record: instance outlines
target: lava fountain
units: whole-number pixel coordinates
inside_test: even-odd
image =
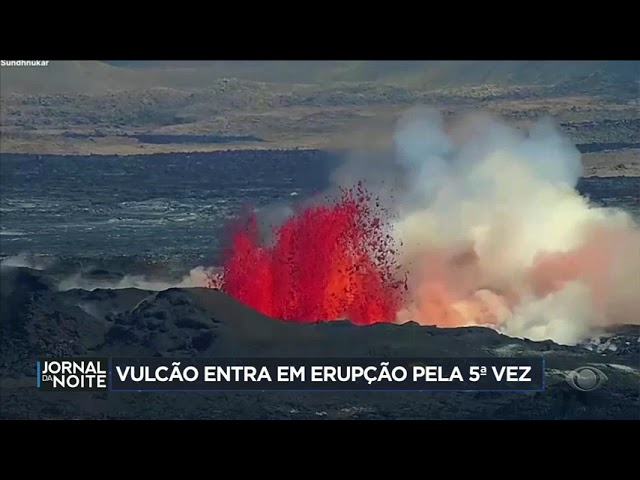
[[[539,120],[524,131],[485,115],[467,117],[446,128],[439,112],[417,108],[399,120],[394,137],[394,152],[376,158],[346,160],[332,175],[333,186],[341,192],[333,201],[304,208],[274,229],[272,242],[261,239],[255,214],[236,224],[224,262],[220,289],[247,305],[274,318],[302,322],[345,319],[359,325],[412,322],[443,327],[488,326],[512,336],[571,344],[611,325],[639,323],[640,227],[629,212],[594,204],[576,189],[583,169],[579,150],[551,120]]]
[[[233,226],[230,246],[224,259],[221,290],[254,309],[272,317],[290,321],[309,322],[345,319],[359,325],[394,321],[401,304],[405,282],[395,258],[396,249],[385,214],[362,184],[358,183],[354,188],[341,189],[340,197],[331,203],[310,206],[302,210],[274,229],[273,241],[267,245],[260,237],[255,215],[251,214]]]

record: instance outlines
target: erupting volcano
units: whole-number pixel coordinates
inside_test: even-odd
[[[389,233],[384,211],[360,183],[354,188],[342,190],[341,195],[335,202],[307,207],[275,229],[273,241],[267,246],[260,238],[254,213],[235,227],[229,251],[225,260],[222,289],[247,305],[267,315],[285,320],[308,322],[327,320],[348,319],[356,324],[363,325],[386,321],[393,321],[400,306],[404,283],[395,260],[395,249],[392,237]]]
[[[271,240],[261,239],[255,214],[236,226],[224,264],[220,288],[247,305],[276,319],[305,322],[345,319],[361,325],[383,322],[400,323],[408,321],[444,327],[476,325],[490,326],[511,336],[520,336],[536,340],[551,339],[561,343],[574,343],[602,326],[621,323],[637,323],[640,304],[637,288],[640,271],[640,228],[628,212],[592,204],[575,189],[583,170],[579,150],[549,121],[538,122],[525,131],[485,116],[472,116],[447,129],[438,112],[416,108],[397,124],[394,153],[384,152],[379,160],[372,154],[360,162],[354,156],[332,174],[333,185],[342,193],[334,201],[305,207],[276,227]]]

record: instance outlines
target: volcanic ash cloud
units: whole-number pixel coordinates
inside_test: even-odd
[[[568,344],[576,342],[600,327],[616,323],[638,323],[640,307],[640,229],[627,212],[592,205],[574,189],[583,171],[579,151],[550,121],[540,121],[524,132],[487,116],[471,116],[446,131],[438,112],[428,109],[413,109],[399,122],[395,134],[395,167],[403,172],[404,182],[401,198],[395,191],[394,201],[397,217],[392,229],[400,249],[400,263],[408,273],[408,295],[396,321],[445,326],[490,325],[510,335],[538,340],[549,339]]]

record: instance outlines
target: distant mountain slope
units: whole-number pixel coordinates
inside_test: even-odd
[[[628,85],[636,85],[640,78],[640,61],[183,61],[65,61],[52,63],[47,67],[3,67],[0,71],[0,91],[4,94],[12,92],[35,94],[65,93],[70,94],[84,93],[89,94],[120,90],[146,89],[155,87],[204,89],[220,78],[236,78],[252,81],[279,83],[308,83],[328,86],[336,82],[372,82],[393,83],[421,89],[434,89],[492,84],[505,86],[586,83]]]
[[[283,82],[318,83],[342,81],[351,82],[361,82],[380,81],[436,88],[452,86],[462,86],[488,84],[505,85],[528,85],[553,84],[583,78],[596,74],[619,80],[636,81],[640,79],[640,61],[634,61],[184,61],[113,61],[108,64],[139,69],[204,69],[222,76],[269,82]]]
[[[49,94],[64,93],[68,94],[87,93],[100,93],[110,90],[121,90],[145,86],[145,74],[131,69],[113,66],[97,61],[51,61],[47,67],[0,67],[0,92],[5,93],[12,92],[32,94]]]

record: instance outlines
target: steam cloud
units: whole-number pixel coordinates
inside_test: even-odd
[[[199,266],[190,270],[188,274],[184,275],[180,280],[174,281],[157,279],[142,275],[127,275],[118,280],[108,279],[85,278],[80,272],[66,277],[58,283],[57,288],[61,291],[65,291],[75,289],[92,290],[101,288],[104,289],[121,289],[134,288],[152,291],[160,291],[172,288],[191,288],[215,286],[214,282],[219,274],[215,268]]]
[[[640,307],[640,230],[630,215],[623,211],[593,206],[574,189],[582,173],[580,152],[549,120],[540,121],[524,132],[486,115],[471,115],[447,130],[438,111],[420,107],[410,111],[398,122],[394,137],[394,154],[368,162],[356,157],[336,171],[333,178],[338,187],[364,178],[396,216],[391,232],[397,240],[401,263],[409,274],[409,289],[405,307],[398,314],[397,322],[414,321],[423,324],[446,326],[489,325],[510,335],[538,340],[549,339],[568,344],[576,343],[599,327],[620,323],[638,323]]]
[[[35,270],[45,270],[55,264],[55,260],[53,258],[33,256],[25,253],[19,254],[5,258],[0,261],[0,268],[13,267],[13,268],[18,267],[29,268]]]

